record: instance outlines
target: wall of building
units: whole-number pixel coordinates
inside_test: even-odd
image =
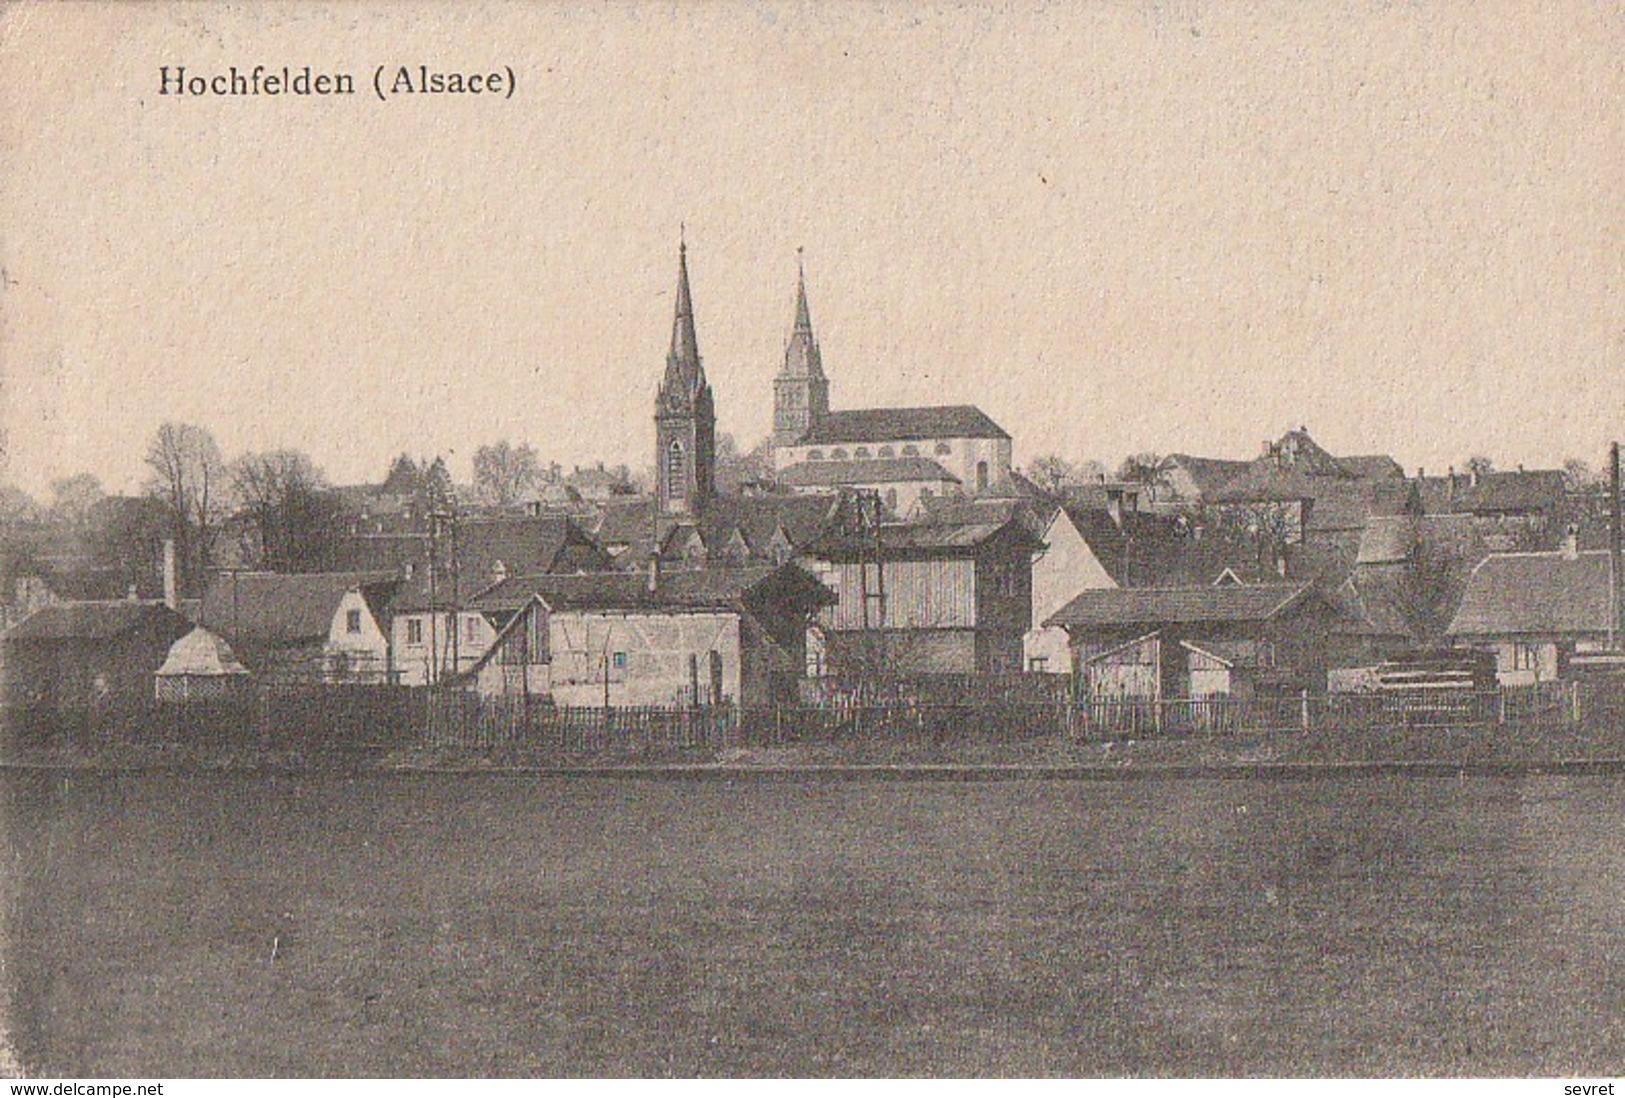
[[[692,702],[690,656],[697,659],[699,688],[704,702],[710,683],[710,652],[717,652],[721,659],[723,701],[739,701],[741,678],[741,636],[739,615],[725,612],[638,614],[576,612],[550,614],[553,699],[561,706],[601,706],[604,702],[607,658],[609,704],[628,706],[669,706]]]
[[[1012,441],[1008,439],[954,438],[938,440],[899,440],[879,443],[781,446],[774,450],[775,469],[782,469],[804,461],[833,461],[912,457],[917,456],[935,461],[960,481],[963,492],[974,494],[977,490],[979,464],[986,462],[988,486],[996,485],[1009,477],[1012,459]]]
[[[868,627],[891,629],[973,628],[976,624],[976,564],[970,559],[883,562],[884,615],[877,604],[871,601]],[[837,632],[864,629],[862,565],[854,563],[835,563],[820,571],[820,577],[840,601],[834,606],[826,609],[820,619],[826,627]],[[877,588],[875,566],[869,565],[868,580],[872,591]]]
[[[390,679],[389,639],[359,591],[349,591],[341,598],[331,623],[325,651],[327,659],[327,682],[346,682],[387,683]],[[353,633],[348,626],[352,615],[356,615],[357,627]]]

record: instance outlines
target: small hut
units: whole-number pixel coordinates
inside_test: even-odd
[[[225,699],[238,695],[250,681],[250,673],[238,660],[225,639],[199,625],[173,644],[164,663],[155,674],[155,696],[159,702],[176,702]]]

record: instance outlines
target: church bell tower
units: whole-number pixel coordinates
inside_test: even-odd
[[[714,395],[706,380],[697,344],[686,256],[686,242],[680,242],[676,306],[671,343],[656,405],[656,496],[661,516],[693,516],[714,493],[715,441]]]
[[[823,371],[820,350],[812,329],[806,295],[804,270],[798,248],[798,281],[794,325],[785,352],[783,365],[774,382],[774,415],[773,442],[775,446],[795,445],[805,437],[819,418],[829,410],[829,382]]]

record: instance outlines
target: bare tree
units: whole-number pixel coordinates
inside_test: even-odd
[[[529,444],[514,445],[505,439],[496,443],[478,447],[473,456],[474,485],[480,501],[491,506],[503,507],[519,502],[535,491],[542,482],[542,471],[536,450]]]
[[[715,478],[718,492],[726,495],[737,494],[745,484],[770,481],[773,473],[771,439],[765,438],[748,451],[741,450],[734,436],[724,431],[717,436],[716,446]]]
[[[1161,482],[1162,474],[1159,467],[1163,457],[1153,452],[1143,452],[1126,457],[1115,474],[1118,480],[1150,486]]]
[[[53,481],[51,486],[53,498],[50,510],[51,518],[60,529],[71,534],[82,534],[87,531],[94,509],[106,496],[100,481],[92,474],[82,473]]]
[[[149,443],[146,460],[149,471],[147,493],[167,507],[171,535],[175,541],[179,583],[183,594],[199,593],[213,561],[214,541],[229,504],[229,485],[220,451],[210,431],[196,425],[167,422],[160,426]]]
[[[341,503],[326,485],[325,477],[306,454],[295,449],[246,454],[232,465],[232,481],[249,527],[245,536],[247,556],[270,571],[315,571],[326,566],[339,531]]]

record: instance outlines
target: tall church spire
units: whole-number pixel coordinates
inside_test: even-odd
[[[686,255],[686,242],[680,239],[678,283],[671,344],[656,404],[656,457],[658,510],[662,516],[694,515],[714,493],[715,439],[715,414],[712,390],[706,381],[698,350]]]
[[[686,257],[686,241],[680,240],[678,282],[671,344],[668,356],[667,382],[679,381],[691,387],[703,382],[703,369],[698,351],[691,292]]]
[[[798,278],[796,308],[794,327],[794,332],[799,335],[804,333],[810,339],[812,335],[812,329],[807,301],[805,285],[805,274],[802,249],[797,248]]]
[[[801,249],[798,249],[798,277],[793,327],[784,354],[783,365],[775,381],[774,445],[779,446],[793,445],[806,436],[829,408],[829,384],[822,367],[821,352],[812,327],[807,299],[805,272]]]

